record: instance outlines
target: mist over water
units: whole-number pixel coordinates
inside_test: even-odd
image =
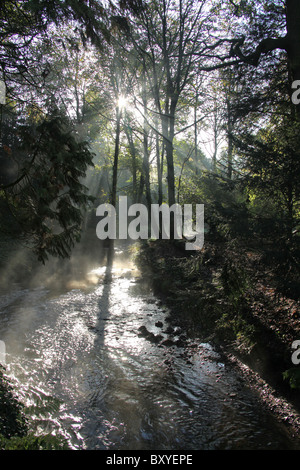
[[[38,269],[28,283],[7,283],[0,296],[0,339],[5,341],[7,372],[21,399],[27,407],[31,425],[36,433],[51,433],[64,436],[73,449],[153,450],[242,449],[287,449],[298,447],[270,415],[263,411],[255,397],[209,344],[204,344],[196,338],[189,339],[143,281],[124,247],[117,248],[111,276],[107,276],[104,254],[99,251],[99,260],[75,257],[66,263],[57,262]]]

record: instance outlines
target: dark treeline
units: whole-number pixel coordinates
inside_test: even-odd
[[[127,194],[132,202],[157,203],[204,203],[211,234],[236,230],[251,238],[260,237],[280,245],[291,254],[298,234],[299,208],[298,107],[291,102],[292,85],[299,78],[298,29],[295,19],[299,17],[298,2],[204,1],[123,2],[104,6],[97,2],[47,2],[33,0],[21,2],[1,2],[1,75],[6,87],[6,98],[1,107],[1,228],[4,233],[26,240],[42,262],[49,256],[68,257],[75,243],[80,239],[86,214],[101,201],[116,203],[118,194]]]

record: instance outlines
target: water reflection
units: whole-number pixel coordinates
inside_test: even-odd
[[[148,449],[152,450],[211,449],[263,449],[268,448],[281,449],[297,447],[271,417],[264,413],[253,396],[209,344],[186,340],[179,342],[183,332],[169,324],[169,313],[160,307],[154,296],[140,283],[134,266],[117,260],[109,270],[104,265],[89,272],[92,288],[70,290],[57,296],[42,288],[34,290],[17,290],[10,296],[0,297],[0,313],[1,317],[0,336],[6,343],[8,370],[19,389],[21,397],[32,410],[32,420],[38,432],[62,433],[74,449]],[[37,407],[43,410],[43,415],[38,413]]]

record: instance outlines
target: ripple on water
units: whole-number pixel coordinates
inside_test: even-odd
[[[0,298],[0,315],[4,315],[6,320],[0,325],[0,338],[6,341],[9,374],[14,378],[23,401],[27,404],[38,432],[47,431],[63,434],[74,448],[107,449],[162,449],[177,450],[184,449],[287,448],[292,445],[285,434],[270,417],[262,412],[255,399],[209,344],[197,342],[192,348],[187,340],[178,348],[173,340],[180,337],[181,331],[168,324],[168,312],[160,307],[154,296],[140,289],[130,269],[115,271],[111,282],[103,282],[104,270],[100,268],[91,274],[98,277],[99,283],[89,290],[74,289],[57,296],[50,295],[47,290],[19,291],[10,298]],[[162,340],[155,343],[139,333],[142,326],[156,338],[160,335]]]

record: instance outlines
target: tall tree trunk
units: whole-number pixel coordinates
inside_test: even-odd
[[[286,14],[287,36],[287,52],[289,63],[289,67],[291,79],[292,83],[294,81],[300,80],[300,14],[300,0],[286,0]],[[300,120],[300,103],[296,107],[298,120]]]
[[[143,191],[144,191],[145,180],[143,170],[140,175],[140,179],[137,194],[137,202],[140,203],[142,202]]]
[[[195,174],[198,175],[199,173],[198,151],[198,136],[197,117],[198,97],[198,90],[196,90],[195,102],[194,109],[194,156],[195,170]]]
[[[230,128],[228,131],[228,147],[227,166],[227,173],[228,179],[232,179],[233,160],[233,148],[232,131]]]
[[[150,179],[149,156],[149,127],[147,122],[148,118],[147,104],[147,100],[145,84],[145,78],[144,76],[143,89],[143,98],[144,114],[143,137],[143,168],[144,178],[146,190],[146,200],[149,209],[151,206],[151,196]]]
[[[217,171],[217,163],[218,143],[218,122],[217,107],[215,106],[213,118],[214,119],[213,124],[213,128],[214,146],[214,150],[212,159],[213,165],[213,170],[215,174]],[[229,144],[228,146],[228,155],[229,153]]]
[[[174,162],[173,147],[174,134],[175,124],[175,114],[176,106],[177,102],[171,100],[171,103],[169,113],[167,117],[167,137],[165,141],[167,171],[168,200],[169,207],[176,203],[175,184]],[[175,230],[174,225],[175,218],[173,211],[170,211],[170,239],[174,239]]]
[[[117,188],[118,166],[119,155],[120,147],[120,137],[121,121],[121,117],[122,113],[118,105],[116,111],[116,125],[115,146],[114,155],[113,172],[112,179],[111,202],[112,206],[116,208]],[[113,261],[114,253],[114,239],[109,239],[108,247],[107,262],[107,268],[110,269],[112,265]]]
[[[175,178],[174,171],[173,150],[173,139],[169,138],[166,142],[165,149],[166,147],[166,154],[167,170],[168,202],[169,206],[172,206],[175,202]]]
[[[291,70],[293,80],[300,80],[300,20],[300,4],[299,0],[286,0],[286,13],[287,35],[288,46],[287,49]]]
[[[291,243],[293,238],[294,220],[294,202],[293,191],[291,186],[288,186],[287,191],[287,197],[288,217],[288,238]]]
[[[174,167],[173,144],[174,138],[175,118],[175,114],[177,102],[176,100],[171,100],[171,102],[168,114],[165,116],[166,120],[166,135],[164,134],[166,154],[167,169],[168,191],[168,203],[170,207],[176,202],[175,189],[175,178]]]
[[[137,185],[137,169],[136,154],[136,150],[135,145],[133,139],[132,129],[129,123],[129,119],[126,113],[125,127],[125,131],[128,142],[131,157],[132,161],[132,193],[133,203],[136,203],[137,201],[138,190]]]
[[[241,46],[244,42],[244,37],[241,42],[238,40],[235,46],[232,46],[231,55],[235,55],[241,59],[245,63],[257,66],[261,55],[268,53],[277,49],[285,50],[287,54],[289,70],[291,75],[291,81],[300,81],[300,30],[299,26],[300,22],[300,0],[285,0],[286,25],[287,33],[285,37],[271,38],[265,38],[259,43],[254,52],[247,55],[242,53]],[[296,105],[298,120],[300,120],[300,104]],[[292,96],[292,89],[290,93]]]
[[[158,204],[161,205],[163,200],[162,178],[163,170],[163,152],[161,157],[160,155],[160,150],[159,137],[157,132],[156,134],[156,160],[157,168],[158,188]],[[156,129],[158,125],[158,124],[157,120],[156,123]]]
[[[231,100],[232,100],[231,95],[231,90],[228,90],[228,95],[226,99],[227,115],[227,141],[228,145],[227,150],[227,177],[232,180],[233,160],[233,138],[234,120],[232,111]]]

